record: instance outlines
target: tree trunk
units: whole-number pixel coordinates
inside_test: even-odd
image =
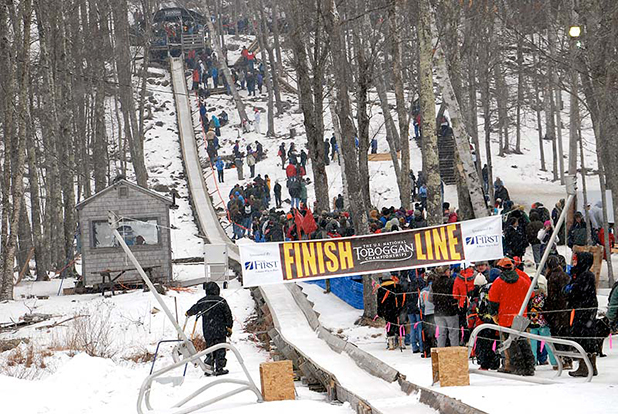
[[[390,112],[390,106],[389,108],[383,69],[378,71],[377,78],[374,82],[379,99],[383,115],[387,142],[389,146],[389,151],[394,168],[398,187],[400,195],[400,202],[402,206],[406,196],[402,191],[402,173],[399,161],[397,144],[398,138],[398,132],[394,121]]]
[[[488,193],[491,207],[495,205],[493,181],[493,168],[491,144],[491,96],[490,87],[491,65],[491,39],[493,35],[491,22],[486,31],[482,32],[485,36],[485,42],[480,47],[480,60],[481,62],[479,74],[481,99],[483,110],[484,133],[485,139],[485,148],[487,164],[488,178]]]
[[[473,213],[476,218],[486,217],[488,214],[481,182],[481,177],[479,177],[473,161],[469,143],[469,136],[465,127],[463,117],[454,88],[451,82],[443,49],[439,43],[435,54],[436,69],[438,81],[444,101],[449,109],[458,158],[457,168],[460,170],[462,177],[465,181],[464,192],[466,188],[469,193],[469,198]]]
[[[150,52],[150,46],[152,30],[152,21],[153,13],[151,0],[142,0],[142,13],[144,17],[144,29],[142,46],[143,48],[143,57],[141,77],[138,126],[139,124],[138,135],[142,140],[144,139],[145,115],[145,108],[147,89],[148,70],[149,66]],[[123,148],[119,144],[118,152],[124,154]]]
[[[345,54],[345,47],[341,30],[341,21],[335,7],[334,0],[320,0],[324,3],[325,19],[325,26],[330,38],[331,52],[333,63],[333,76],[337,99],[337,112],[342,131],[340,148],[345,164],[345,171],[348,194],[361,194],[354,138],[354,126],[352,120],[346,75],[344,71],[348,64]],[[356,234],[361,235],[368,231],[367,209],[363,199],[359,198],[349,205],[350,211]],[[377,313],[377,298],[373,292],[372,280],[370,276],[365,276],[363,284],[364,308],[363,317],[372,319]]]
[[[210,37],[213,40],[212,45],[215,49],[218,66],[222,70],[235,104],[242,124],[249,121],[246,113],[245,106],[238,92],[234,83],[222,49],[217,41],[215,41],[216,37],[215,29],[210,18],[206,18],[206,22]],[[204,3],[205,13],[206,16],[211,16],[208,5]]]
[[[358,152],[359,177],[362,197],[366,206],[371,206],[368,159],[369,141],[369,126],[370,120],[367,113],[368,101],[368,92],[371,81],[371,64],[367,59],[365,55],[365,46],[362,42],[357,27],[353,34],[353,39],[356,56],[357,70],[358,68],[356,93],[357,99],[357,116],[359,147]]]
[[[562,120],[561,116],[562,106],[562,92],[559,86],[556,71],[553,67],[556,57],[556,35],[554,29],[550,28],[547,32],[548,33],[549,55],[548,68],[550,77],[549,81],[555,94],[555,105],[552,113],[554,113],[556,117],[556,133],[555,138],[557,141],[557,155],[560,183],[564,185],[564,155],[562,137]],[[548,13],[551,13],[551,8],[548,7]]]
[[[403,10],[406,0],[394,0],[394,4],[389,10],[389,25],[391,37],[391,47],[393,71],[393,80],[398,118],[399,130],[399,134],[401,145],[401,169],[403,173],[400,178],[401,185],[400,192],[400,198],[402,202],[402,207],[407,211],[410,207],[411,196],[410,167],[409,121],[408,111],[406,107],[402,74],[402,41],[400,33],[402,8]]]
[[[30,203],[31,207],[33,242],[35,250],[34,255],[36,266],[36,281],[43,281],[48,280],[47,272],[50,268],[49,259],[49,246],[44,240],[41,227],[41,206],[38,169],[36,155],[36,150],[33,133],[28,135],[27,155],[28,159]]]
[[[554,116],[555,108],[553,96],[553,89],[548,75],[546,81],[544,99],[545,106],[546,128],[546,135],[552,142],[553,170],[552,168],[553,176],[553,181],[557,181],[559,179],[558,168],[558,154],[556,146],[555,125],[555,120]],[[548,71],[552,70],[548,67]]]
[[[29,117],[28,95],[30,79],[30,49],[32,6],[31,0],[22,0],[21,7],[23,26],[23,38],[19,53],[21,57],[18,66],[19,80],[13,89],[18,91],[18,98],[17,110],[20,115],[17,119],[17,133],[15,143],[11,149],[14,154],[5,154],[5,158],[13,155],[15,162],[11,169],[13,175],[11,189],[13,203],[10,218],[6,250],[3,251],[4,261],[2,288],[0,292],[0,300],[13,300],[13,267],[17,246],[17,242],[24,189],[23,177],[24,178],[27,131],[26,121]],[[0,39],[4,43],[5,39]]]
[[[429,0],[419,0],[419,19],[417,28],[419,41],[419,86],[422,138],[422,149],[423,171],[427,185],[427,221],[430,226],[442,224],[441,179],[440,175],[437,138],[435,123],[436,116],[433,83],[432,59],[433,55],[433,41],[431,23],[431,5]]]
[[[279,22],[278,5],[276,1],[272,1],[272,20],[273,24],[272,28],[273,32],[274,43],[276,54],[278,70],[273,71],[273,76],[279,76],[283,70],[283,63],[281,50],[280,39]],[[271,64],[273,61],[271,58]]]
[[[26,269],[26,275],[30,275],[29,270],[29,266],[30,252],[33,247],[32,230],[25,203],[25,200],[22,200],[20,212],[20,221],[18,233],[18,250],[16,255],[17,261],[17,269]]]
[[[128,9],[127,0],[113,0],[113,5],[112,9],[114,20],[115,45],[114,50],[115,54],[118,79],[120,85],[119,92],[119,97],[124,117],[125,127],[125,135],[128,141],[131,155],[131,161],[133,165],[136,177],[137,184],[142,187],[148,188],[148,173],[145,165],[143,143],[143,137],[139,135],[139,130],[136,115],[133,91],[131,71],[131,58],[128,28]]]
[[[338,115],[336,110],[334,98],[331,96],[328,102],[332,121],[335,138],[339,149],[341,148],[342,138],[342,130]],[[350,198],[348,190],[346,170],[346,161],[341,155],[341,149],[337,157],[337,161],[340,165],[341,171],[342,190],[343,194],[342,195],[344,199],[344,209],[349,209],[350,203]],[[332,85],[329,89],[333,90]]]
[[[262,53],[262,58],[265,66],[270,66],[270,78],[272,85],[271,87],[274,94],[274,100],[277,111],[277,116],[282,115],[284,110],[281,95],[281,89],[279,79],[279,70],[278,72],[272,45],[269,42],[268,28],[266,18],[264,11],[264,5],[262,0],[260,0],[259,6],[260,10],[260,17],[262,24],[262,41],[263,45],[260,47],[265,49],[268,54],[268,61]],[[271,99],[269,95],[269,100]]]
[[[544,149],[542,126],[541,112],[540,89],[539,87],[541,74],[540,74],[539,70],[535,70],[534,78],[535,92],[535,102],[538,134],[539,138],[539,147],[540,155],[541,171],[547,171],[546,167]],[[535,68],[538,68],[538,62],[537,53],[533,53],[533,63]],[[531,40],[534,42],[534,39]]]
[[[521,121],[523,101],[524,79],[523,54],[523,37],[519,35],[517,37],[517,66],[518,70],[517,93],[516,116],[516,142],[515,153],[521,154]]]
[[[290,42],[293,53],[293,63],[296,71],[299,96],[299,105],[303,113],[303,120],[307,138],[309,153],[312,163],[316,201],[316,208],[320,211],[330,211],[329,202],[329,192],[328,179],[325,167],[325,157],[323,140],[322,103],[322,97],[321,66],[315,66],[314,70],[313,81],[319,76],[320,82],[312,82],[309,72],[307,52],[306,45],[302,38],[301,23],[303,12],[299,6],[288,14],[291,24],[295,27],[290,32]]]
[[[260,4],[260,10],[259,12],[260,18],[259,22],[256,17],[254,20],[257,30],[257,37],[264,69],[264,80],[266,84],[268,99],[267,108],[268,106],[267,123],[267,131],[266,135],[270,137],[275,136],[274,119],[273,79],[271,78],[269,68],[266,51],[268,47],[268,41],[265,30],[266,30],[265,18],[262,5]],[[257,17],[258,11],[253,10],[254,13]]]

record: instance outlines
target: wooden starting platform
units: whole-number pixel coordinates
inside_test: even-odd
[[[377,153],[375,154],[368,154],[368,161],[390,161],[392,160],[391,155],[390,153]],[[401,158],[401,154],[399,151],[397,154],[398,158]]]

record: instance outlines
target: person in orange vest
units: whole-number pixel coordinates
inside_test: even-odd
[[[503,271],[493,283],[488,293],[489,307],[489,312],[497,324],[504,327],[511,327],[514,318],[518,313],[522,305],[531,282],[528,278],[517,273],[514,262],[509,258],[502,258],[495,265]],[[505,352],[504,365],[499,371],[526,376],[534,376],[534,356],[527,339],[520,337],[514,340]],[[507,339],[509,335],[501,334],[503,340]]]
[[[468,293],[474,289],[474,284],[475,276],[473,267],[468,267],[460,272],[454,279],[453,288],[453,295],[458,303],[459,327],[464,329],[464,336],[460,339],[462,343],[466,343],[470,332],[467,325]]]

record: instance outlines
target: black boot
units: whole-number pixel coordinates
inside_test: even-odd
[[[589,354],[590,361],[593,368],[593,376],[597,376],[598,374],[596,363],[596,354],[591,354],[590,356]]]
[[[573,377],[587,377],[588,375],[588,369],[586,364],[584,360],[580,359],[579,361],[578,359],[578,365],[579,363],[577,370],[568,372],[570,373],[568,374]]]

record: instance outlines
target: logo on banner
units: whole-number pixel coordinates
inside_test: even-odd
[[[257,260],[252,261],[248,261],[244,263],[244,269],[254,271],[269,271],[274,270],[278,268],[279,262],[275,260],[276,261]]]
[[[475,236],[465,237],[465,244],[469,246],[483,247],[496,246],[500,245],[501,240],[501,236],[497,235],[479,235]]]

